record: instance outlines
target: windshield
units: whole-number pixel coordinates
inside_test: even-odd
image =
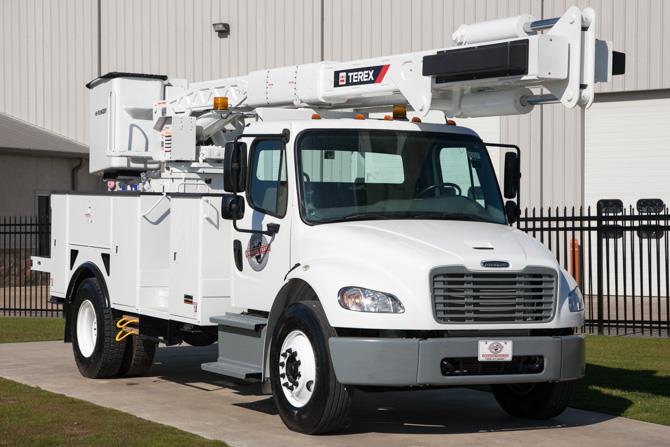
[[[433,219],[482,221],[502,224],[506,223],[498,184],[485,146],[475,137],[441,133],[384,131],[380,130],[315,130],[305,132],[297,142],[298,164],[302,201],[302,216],[309,224],[351,220],[394,219]]]

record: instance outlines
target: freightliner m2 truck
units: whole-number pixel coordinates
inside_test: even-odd
[[[487,384],[504,410],[518,417],[549,418],[563,412],[584,369],[584,339],[574,332],[584,321],[582,297],[576,283],[540,243],[510,225],[519,217],[520,150],[514,145],[484,143],[473,130],[456,125],[451,118],[525,114],[541,104],[557,103],[567,107],[588,107],[594,99],[594,85],[623,72],[623,54],[612,51],[610,43],[595,38],[595,11],[571,7],[559,18],[542,20],[521,16],[461,26],[454,35],[454,47],[346,62],[322,62],[255,71],[243,76],[194,83],[159,75],[112,72],[90,81],[90,170],[103,176],[111,191],[98,193],[53,193],[50,257],[33,257],[33,269],[51,273],[51,301],[61,303],[66,321],[65,342],[70,342],[80,374],[90,378],[141,375],[149,370],[158,344],[218,345],[218,360],[201,366],[204,370],[243,380],[261,382],[263,392],[272,394],[282,421],[292,430],[313,434],[334,431],[345,422],[356,389],[416,389]],[[492,161],[488,147],[502,152]],[[493,166],[502,163],[499,181]],[[437,112],[443,121],[428,123]]]

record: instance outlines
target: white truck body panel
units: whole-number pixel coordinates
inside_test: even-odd
[[[220,218],[220,201],[217,197],[200,196],[170,197],[159,194],[52,194],[55,222],[69,222],[68,226],[55,224],[52,228],[52,261],[51,270],[54,281],[52,296],[64,296],[73,273],[84,263],[91,262],[105,276],[111,306],[122,311],[202,325],[211,325],[210,318],[233,310],[231,302],[230,265],[231,223]],[[109,273],[101,255],[109,255]]]

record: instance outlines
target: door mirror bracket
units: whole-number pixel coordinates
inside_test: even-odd
[[[507,217],[509,224],[511,225],[517,222],[521,215],[521,210],[516,202],[512,201],[513,200],[508,200],[505,204],[505,213]]]

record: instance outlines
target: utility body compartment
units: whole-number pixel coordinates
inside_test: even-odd
[[[51,244],[52,296],[65,297],[71,277],[78,268],[87,262],[95,265],[103,276],[109,295],[111,306],[117,310],[201,326],[211,326],[210,318],[233,310],[230,299],[231,287],[232,230],[230,222],[220,218],[220,195],[134,193],[103,193],[98,194],[52,194],[52,210],[55,224],[52,229]]]

